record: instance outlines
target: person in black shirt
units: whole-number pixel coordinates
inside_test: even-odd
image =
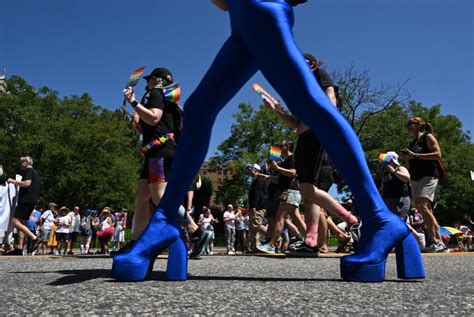
[[[281,148],[284,161],[278,163],[274,161],[270,161],[270,168],[277,172],[278,176],[269,178],[272,181],[277,180],[279,204],[274,222],[267,231],[267,236],[272,238],[268,244],[263,244],[257,247],[258,250],[265,253],[275,253],[275,249],[279,238],[284,228],[285,219],[289,214],[300,232],[305,232],[306,228],[299,212],[299,205],[301,201],[301,197],[295,177],[296,176],[295,161],[293,153],[293,142],[289,141],[284,141]]]
[[[124,90],[124,97],[136,111],[132,115],[132,123],[136,130],[142,133],[143,138],[140,150],[144,158],[144,164],[139,178],[136,196],[136,206],[132,229],[132,243],[138,238],[147,225],[155,206],[159,204],[166,188],[173,158],[176,150],[179,135],[181,131],[182,111],[178,104],[165,97],[164,89],[174,83],[173,76],[169,70],[163,67],[154,69],[150,75],[143,77],[147,82],[146,92],[142,99],[138,102],[133,91],[130,87]],[[188,227],[188,231],[194,238],[198,238],[200,247],[192,253],[192,257],[198,257],[204,248],[201,240],[210,238],[209,233],[200,230],[191,217],[186,214],[181,217]],[[118,252],[112,254],[121,253],[129,248],[128,244]]]
[[[270,109],[286,124],[297,131],[298,137],[294,160],[300,187],[300,191],[305,204],[305,219],[307,231],[306,237],[304,243],[298,243],[290,248],[291,253],[296,255],[296,253],[317,254],[318,233],[319,225],[326,233],[328,227],[326,217],[322,215],[320,206],[326,210],[336,214],[339,218],[347,223],[349,230],[355,229],[359,227],[359,220],[349,212],[327,193],[333,182],[333,169],[328,157],[312,130],[305,124],[292,115],[280,113],[271,103],[264,99],[264,104]],[[309,54],[304,54],[305,58],[316,78],[318,83],[325,92],[334,106],[337,106],[336,90],[330,77],[324,69],[320,68],[321,63],[313,56]],[[345,235],[340,235],[340,238],[349,241]]]
[[[411,207],[410,190],[409,184],[410,180],[410,176],[409,171],[398,162],[398,157],[397,153],[392,151],[385,153],[381,153],[379,156],[379,161],[384,169],[381,188],[382,196],[390,210],[402,218],[402,220],[406,220]]]
[[[28,156],[20,158],[20,167],[22,170],[22,180],[18,181],[10,178],[6,181],[20,187],[18,198],[18,203],[11,221],[12,225],[19,230],[18,249],[11,250],[9,255],[23,255],[24,240],[25,235],[31,240],[27,247],[27,252],[32,253],[38,247],[42,240],[32,232],[28,228],[25,224],[34,209],[38,199],[40,184],[40,178],[37,172],[33,168],[33,159]]]
[[[401,158],[408,163],[411,181],[412,198],[417,210],[422,213],[427,229],[427,247],[422,251],[427,252],[450,252],[444,243],[439,232],[439,225],[432,211],[431,204],[433,203],[436,189],[440,175],[439,161],[441,160],[441,149],[430,124],[423,119],[418,117],[414,117],[409,119],[407,126],[409,134],[414,138],[408,148],[401,150]]]

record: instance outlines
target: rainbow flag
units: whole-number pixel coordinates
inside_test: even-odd
[[[270,151],[269,160],[273,161],[277,161],[278,162],[282,161],[282,152],[280,147],[273,145],[270,147]]]
[[[144,72],[145,68],[146,67],[140,67],[133,72],[129,78],[125,87],[132,87],[136,86],[136,85]]]
[[[280,112],[285,114],[287,112],[281,105],[276,98],[275,98],[259,84],[258,83],[254,83],[253,85],[252,83],[252,88],[264,99],[268,101],[270,103]]]
[[[174,103],[178,103],[180,99],[181,95],[181,89],[179,83],[175,83],[163,88],[163,91],[165,99]]]

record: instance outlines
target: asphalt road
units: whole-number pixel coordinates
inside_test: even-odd
[[[121,283],[110,279],[111,258],[95,257],[0,257],[0,286],[2,297],[0,301],[0,314],[114,314],[253,314],[334,314],[420,314],[445,316],[449,314],[474,315],[474,253],[424,256],[428,278],[421,282],[417,281],[405,282],[396,279],[395,258],[390,256],[387,265],[386,282],[371,284],[345,282],[339,279],[339,259],[334,256],[310,259],[252,256],[213,256],[189,262],[189,280],[185,282],[168,282],[160,280],[167,264],[165,259],[156,260],[152,280],[138,283]]]

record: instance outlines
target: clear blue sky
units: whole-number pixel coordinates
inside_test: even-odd
[[[0,0],[0,67],[6,66],[9,74],[19,74],[35,87],[48,86],[65,95],[89,93],[98,105],[111,109],[117,108],[122,100],[121,91],[131,71],[140,66],[147,66],[147,73],[155,66],[168,66],[183,87],[183,94],[186,98],[195,87],[229,33],[228,15],[215,9],[208,0],[204,1],[179,0],[167,1],[78,0],[74,1],[54,0]],[[463,120],[465,130],[474,130],[474,110],[473,91],[474,84],[473,41],[474,0],[309,0],[307,4],[298,6],[295,10],[296,19],[295,36],[302,50],[310,52],[324,60],[327,68],[343,69],[353,62],[360,70],[368,68],[374,83],[395,84],[411,77],[408,88],[416,100],[427,105],[442,103],[443,114],[454,114]],[[215,152],[218,144],[230,134],[231,114],[236,111],[239,102],[249,102],[256,106],[261,101],[250,88],[250,83],[256,81],[267,87],[266,81],[258,73],[220,114],[215,125],[208,156]],[[143,81],[137,90],[141,96],[144,85]]]

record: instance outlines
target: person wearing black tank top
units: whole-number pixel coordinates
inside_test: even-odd
[[[449,252],[443,241],[439,232],[439,225],[432,211],[432,205],[440,173],[438,166],[438,161],[441,160],[441,149],[430,124],[423,119],[418,117],[414,117],[409,119],[407,126],[410,135],[414,138],[407,149],[401,149],[401,158],[408,163],[411,177],[411,186],[412,196],[416,209],[421,212],[425,220],[428,238],[427,247],[422,251],[427,252]]]
[[[386,153],[381,153],[379,156],[379,160],[384,170],[383,174],[381,190],[383,198],[390,210],[399,216],[404,220],[407,218],[411,205],[409,181],[410,183],[410,175],[407,169],[398,163],[398,154],[391,151]]]

